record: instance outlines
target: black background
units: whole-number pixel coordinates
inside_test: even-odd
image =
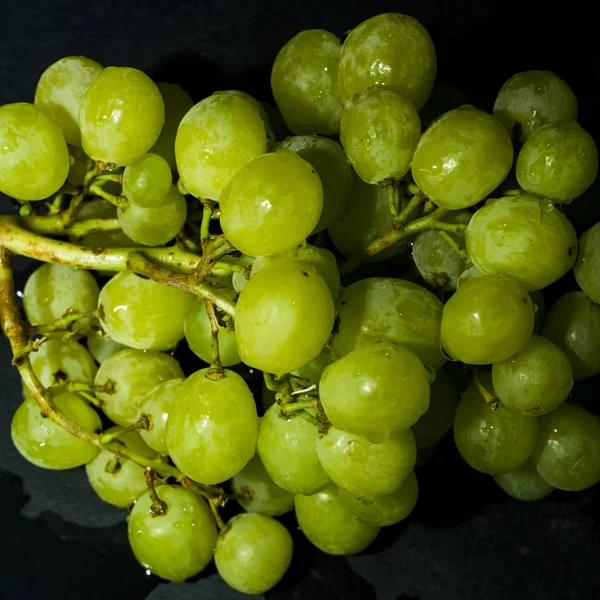
[[[464,0],[460,1],[308,1],[289,3],[280,0],[215,2],[26,0],[1,0],[0,5],[0,102],[32,101],[37,79],[47,66],[62,56],[82,53],[106,65],[125,65],[141,68],[157,80],[179,83],[197,100],[217,89],[239,88],[269,101],[269,69],[277,50],[302,28],[326,28],[340,35],[366,18],[390,10],[414,15],[428,28],[436,45],[439,64],[438,81],[453,83],[475,104],[490,111],[499,86],[513,73],[534,68],[553,70],[568,80],[580,102],[580,123],[600,140],[598,45],[597,21],[582,2],[566,2],[557,10],[538,2]],[[406,523],[384,530],[372,548],[356,558],[329,557],[312,549],[288,519],[297,544],[292,570],[268,598],[397,599],[444,600],[540,598],[561,600],[598,597],[600,587],[597,489],[578,494],[557,493],[537,504],[520,503],[504,496],[488,477],[472,472],[457,456],[451,438],[444,441],[429,464],[418,473],[422,493],[417,508]],[[34,468],[21,458],[11,444],[8,425],[21,397],[17,372],[11,368],[7,341],[0,339],[0,599],[171,600],[244,598],[221,582],[213,567],[192,582],[175,586],[146,575],[128,550],[124,521],[126,513],[103,504],[89,488],[82,469],[57,473]],[[600,217],[598,185],[567,212],[580,232]],[[599,382],[596,377],[577,391],[595,401]],[[21,287],[32,266],[27,260],[16,261],[18,282]],[[13,210],[9,201],[0,198],[1,211]]]

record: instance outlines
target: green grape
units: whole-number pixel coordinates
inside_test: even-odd
[[[70,166],[69,152],[62,131],[55,121],[35,106],[27,103],[12,103],[0,107],[0,192],[21,201],[43,200],[58,191],[67,179]]]
[[[89,352],[98,363],[102,363],[108,358],[120,350],[126,348],[121,343],[116,342],[105,335],[91,335],[87,337],[87,347]]]
[[[561,202],[569,202],[584,193],[591,185],[596,177],[598,169],[598,152],[593,137],[574,120],[545,124],[536,129],[525,143],[518,156],[516,164],[516,174],[519,185],[525,190]]]
[[[34,104],[60,125],[66,140],[69,144],[81,147],[81,136],[79,126],[79,109],[83,95],[90,83],[102,72],[103,68],[100,64],[93,60],[83,56],[68,56],[60,59],[48,67],[41,76],[36,86]]]
[[[124,169],[122,183],[123,194],[130,202],[138,207],[147,208],[163,208],[169,201],[164,199],[173,187],[171,170],[166,160],[157,154],[148,153]]]
[[[487,404],[475,381],[473,381],[462,396],[457,408],[454,426],[454,439],[459,452],[465,461],[473,468],[481,472],[494,475],[513,471],[523,465],[533,452],[538,438],[538,418],[527,416],[509,409],[500,402],[495,410]],[[479,381],[489,394],[494,395],[491,372],[478,374]]]
[[[555,488],[548,484],[538,473],[532,459],[528,459],[522,466],[515,470],[507,473],[494,475],[493,478],[500,488],[510,496],[518,500],[525,501],[535,501],[540,500],[548,496]]]
[[[365,550],[375,539],[380,531],[380,527],[361,522],[345,506],[340,497],[340,493],[333,485],[326,489],[311,496],[297,495],[295,499],[295,513],[300,528],[312,544],[325,553],[333,555],[353,555]]]
[[[576,97],[570,87],[554,73],[548,71],[530,70],[514,75],[504,83],[496,98],[493,111],[494,115],[501,121],[510,135],[523,143],[529,138],[533,131],[545,124],[565,120],[576,120],[578,110]]]
[[[270,516],[279,516],[291,511],[294,506],[294,497],[292,493],[280,487],[272,481],[262,463],[259,456],[255,455],[241,471],[232,478],[232,489],[239,503],[247,512],[264,514]]]
[[[292,375],[301,379],[307,383],[307,387],[311,385],[318,385],[325,368],[337,360],[337,356],[333,353],[331,349],[325,346],[320,354],[312,360],[298,369],[292,372]]]
[[[177,378],[168,380],[158,384],[144,395],[139,401],[139,416],[144,415],[150,419],[151,423],[150,429],[139,431],[144,442],[151,448],[162,455],[167,455],[168,451],[167,440],[166,442],[168,417],[185,381],[185,378]]]
[[[151,150],[151,152],[160,156],[166,160],[171,170],[176,172],[177,168],[175,154],[175,142],[178,126],[185,115],[194,105],[193,101],[188,93],[176,84],[160,82],[156,84],[162,96],[165,110],[165,119],[164,124],[159,136]]]
[[[184,324],[186,316],[193,306],[196,297],[187,292],[140,277],[131,272],[123,272],[114,276],[101,290],[98,301],[98,308],[103,329],[110,338],[129,347],[144,350],[170,350],[184,337]]]
[[[158,516],[152,510],[153,502],[149,491],[145,492],[136,502],[128,519],[128,538],[135,557],[142,566],[158,576],[171,581],[181,582],[200,573],[212,559],[218,536],[216,524],[206,501],[191,490],[167,485],[156,486],[156,494],[166,505],[166,514]]]
[[[257,446],[257,452],[270,478],[281,488],[295,494],[313,494],[327,485],[330,481],[319,460],[316,447],[318,431],[316,427],[299,416],[291,416],[287,418],[282,414],[279,405],[273,404],[265,413],[261,420]]]
[[[565,294],[557,301],[547,315],[542,334],[554,343],[567,355],[572,367],[574,380],[578,381],[600,373],[600,306],[585,296],[582,292],[577,291]]]
[[[338,69],[338,83],[342,100],[345,104],[357,93],[376,85],[386,86],[407,96],[417,109],[421,108],[429,96],[433,87],[437,66],[435,50],[431,37],[424,27],[413,17],[395,13],[384,13],[364,21],[351,31],[343,44]]]
[[[339,252],[348,258],[361,256],[369,245],[384,234],[392,230],[393,220],[389,209],[388,196],[388,190],[382,187],[365,183],[357,174],[353,172],[353,183],[349,203],[341,217],[328,227],[328,232],[334,245]],[[401,247],[395,246],[384,251],[371,258],[368,262],[377,262],[393,257],[402,251]]]
[[[371,500],[376,497],[392,493],[402,485],[414,467],[417,453],[415,438],[410,430],[402,431],[379,443],[373,443],[361,436],[346,432],[331,426],[327,433],[317,439],[317,453],[322,466],[333,482],[339,487],[361,498]]]
[[[337,299],[341,289],[340,276],[335,256],[329,250],[306,244],[302,244],[293,249],[283,253],[269,256],[263,256],[256,258],[252,264],[251,273],[251,277],[264,268],[276,263],[289,262],[294,262],[311,265],[324,280],[328,286],[333,299]]]
[[[482,276],[484,274],[475,266],[471,266],[463,272],[460,276],[457,281],[457,289],[460,289],[466,282],[477,278]]]
[[[543,295],[541,291],[537,290],[538,291],[531,292],[530,295],[534,308],[535,312],[534,334],[541,334],[543,326],[545,315],[545,301]]]
[[[81,101],[79,116],[82,144],[86,154],[96,161],[103,161],[124,166],[132,164],[150,150],[158,138],[164,123],[164,105],[161,94],[156,85],[144,72],[128,67],[107,67],[88,86]]]
[[[249,366],[278,375],[288,373],[303,366],[321,352],[332,330],[334,319],[334,308],[332,298],[326,283],[313,266],[287,262],[274,264],[263,269],[251,279],[241,292],[236,307],[236,332],[240,357]]]
[[[118,209],[118,216],[119,224],[126,235],[137,243],[149,246],[160,246],[171,240],[182,231],[187,217],[187,206],[185,198],[178,190],[176,186],[172,185],[159,206],[142,207],[132,203]]]
[[[47,387],[64,384],[70,381],[93,384],[98,368],[92,357],[85,347],[72,339],[64,340],[57,338],[52,338],[45,341],[38,351],[30,354],[31,365],[35,374],[42,386]]]
[[[595,302],[600,302],[600,223],[598,223],[583,233],[579,241],[579,251],[574,269],[575,279],[584,293]]]
[[[374,442],[381,442],[390,436],[412,426],[426,411],[429,405],[429,374],[417,356],[404,347],[388,342],[366,345],[351,352],[325,369],[319,385],[321,403],[331,423],[337,428],[364,436]]]
[[[192,107],[182,119],[178,128],[175,143],[176,160],[182,183],[189,192],[199,198],[219,200],[223,189],[230,179],[246,165],[266,151],[267,147],[266,127],[256,103],[238,95],[225,93],[215,93]]]
[[[579,491],[589,488],[600,481],[600,419],[595,415],[582,408],[564,403],[556,410],[540,418],[540,429],[538,442],[533,455],[533,461],[538,472],[545,481],[555,488],[567,491]]]
[[[72,163],[70,164],[69,173],[67,177],[67,182],[75,186],[79,187],[83,186],[86,175],[91,162],[81,147],[77,146],[68,145],[68,150]],[[80,210],[77,215],[79,218],[81,209],[91,203],[90,201],[80,205]],[[99,199],[95,202],[106,202]]]
[[[206,484],[217,484],[229,479],[242,470],[254,455],[258,433],[258,419],[254,399],[251,392],[241,376],[230,370],[224,370],[222,379],[214,379],[210,369],[202,369],[191,375],[180,390],[169,414],[167,426],[167,444],[172,461],[189,477]]]
[[[417,268],[422,277],[429,285],[449,291],[456,290],[458,285],[458,279],[465,270],[466,262],[464,258],[439,231],[425,231],[414,239],[412,247],[412,257]],[[441,218],[442,222],[455,223],[462,223],[467,224],[473,215],[465,209],[448,213]],[[464,248],[464,242],[460,235],[448,234],[459,248]]]
[[[273,153],[266,154],[250,162],[231,178],[220,197],[221,224],[223,231],[231,243],[243,253],[252,256],[276,254],[287,251],[304,242],[317,225],[323,208],[323,194],[320,179],[314,168],[306,161],[290,150],[279,150]]]
[[[190,348],[199,358],[208,363],[212,362],[212,330],[206,306],[203,300],[198,300],[188,314],[184,324],[184,329],[186,340]],[[228,320],[225,326],[219,327],[218,338],[219,357],[222,366],[227,367],[239,364],[241,360],[239,355],[236,335],[232,320]]]
[[[452,427],[459,398],[459,391],[448,374],[443,370],[437,370],[435,379],[430,386],[430,403],[428,409],[411,428],[415,438],[417,450],[431,447],[438,443]]]
[[[100,387],[112,383],[115,389],[103,392],[98,390],[97,396],[103,403],[103,412],[118,425],[125,426],[133,424],[139,416],[139,411],[145,394],[164,381],[181,378],[184,376],[180,366],[176,359],[169,355],[157,352],[147,352],[127,348],[112,355],[101,364],[95,378],[95,384]]]
[[[545,288],[565,274],[574,264],[577,252],[577,237],[571,222],[548,200],[528,195],[504,197],[490,200],[474,214],[467,228],[465,240],[469,257],[482,273],[503,273],[517,279],[529,291]]]
[[[339,38],[330,32],[323,30],[306,30],[299,33],[286,43],[279,52],[273,64],[271,74],[271,87],[274,98],[288,128],[296,135],[316,134],[333,135],[339,132],[342,107],[337,84],[337,74],[341,45]]]
[[[409,172],[411,161],[421,133],[421,125],[417,111],[409,99],[403,95],[387,88],[376,86],[357,93],[346,104],[342,113],[340,136],[341,142],[350,162],[359,176],[366,182],[371,184],[398,181]]]
[[[265,125],[265,130],[267,138],[267,150],[270,151],[276,143],[275,136],[270,125],[270,120],[268,115],[264,108],[263,103],[259,102],[251,95],[245,92],[238,90],[227,90],[222,93],[225,93],[240,96],[252,102],[258,110]]]
[[[342,489],[338,491],[339,499],[346,509],[352,513],[358,520],[364,523],[379,527],[393,525],[405,519],[412,511],[416,504],[418,496],[418,482],[413,470],[411,471],[401,486],[391,493],[377,497],[372,500],[366,500],[355,496]]]
[[[481,201],[505,179],[512,165],[513,157],[512,143],[502,124],[490,114],[467,105],[446,113],[433,123],[422,136],[416,149],[412,162],[412,174],[416,183],[431,200],[445,209],[452,210],[469,207]]]
[[[98,453],[98,449],[93,445],[78,437],[48,418],[42,417],[40,409],[33,397],[27,397],[18,408],[11,422],[11,435],[13,443],[22,456],[37,467],[55,470],[70,469],[90,462]],[[54,405],[71,421],[90,432],[99,431],[102,426],[100,418],[91,406],[79,395],[72,393],[63,393],[53,398]]]
[[[440,340],[440,328],[443,306],[437,297],[420,285],[402,279],[384,278],[367,278],[354,283],[341,291],[338,309],[338,331],[331,343],[332,350],[339,356],[343,356],[355,349],[379,341],[396,342],[411,351],[425,364],[437,369],[444,363],[444,358],[439,348]]]
[[[492,369],[493,385],[500,400],[509,408],[527,415],[538,416],[545,414],[555,409],[566,400],[573,386],[573,372],[567,355],[554,344],[542,336],[533,335],[523,348],[504,362],[495,364]]]
[[[293,548],[292,538],[287,529],[275,519],[264,515],[247,513],[234,516],[227,524],[227,529],[218,537],[215,552],[215,564],[220,575],[229,586],[241,592],[249,594],[262,594],[276,585],[281,579],[291,564]]]
[[[445,351],[451,358],[470,364],[480,365],[503,362],[521,349],[531,337],[534,324],[534,311],[531,299],[524,287],[516,280],[502,274],[492,274],[472,279],[463,284],[444,306],[441,327],[440,341]]]
[[[312,165],[319,177],[322,185],[323,195],[323,210],[313,233],[323,231],[340,218],[349,203],[352,187],[352,170],[347,161],[346,155],[341,145],[332,140],[314,135],[289,137],[279,144],[277,149],[287,149],[295,152],[303,159]]]
[[[86,466],[86,473],[90,484],[99,497],[106,502],[120,508],[130,507],[147,489],[144,473],[144,468],[130,460],[120,457],[107,450],[103,450],[90,462]],[[156,454],[144,443],[137,430],[120,436],[118,440],[124,444],[129,450],[148,458],[155,458]],[[117,428],[109,428],[106,433],[113,432]]]
[[[93,275],[88,271],[77,269],[64,265],[46,263],[36,269],[28,279],[24,287],[23,298],[24,309],[28,320],[32,325],[48,324],[62,317],[69,311],[77,313],[88,313],[94,311],[96,307],[99,293],[99,287]]]

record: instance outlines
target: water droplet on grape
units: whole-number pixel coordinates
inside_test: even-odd
[[[176,529],[183,529],[185,526],[183,522],[175,522],[173,526]]]
[[[544,93],[547,91],[548,87],[546,83],[544,82],[539,82],[535,87],[535,92],[538,93]]]
[[[525,178],[528,183],[532,185],[538,185],[540,184],[542,180],[542,176],[540,172],[535,170],[531,170],[525,174]]]
[[[152,571],[150,569],[146,569],[145,573],[147,577],[152,575]]]
[[[186,512],[190,512],[193,510],[193,506],[190,504],[184,504],[182,507],[182,511],[188,513]]]
[[[290,443],[293,447],[298,446],[298,442],[299,443],[297,438],[291,438]]]
[[[285,474],[283,478],[284,478],[285,481],[289,481],[290,478],[288,474]]]

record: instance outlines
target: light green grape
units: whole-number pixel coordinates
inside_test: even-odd
[[[400,431],[380,443],[373,443],[361,436],[346,432],[331,426],[327,433],[317,439],[317,454],[324,469],[334,483],[339,487],[361,498],[371,500],[379,496],[392,493],[402,485],[415,465],[417,450],[414,436],[410,430]]]
[[[591,185],[596,177],[598,169],[598,152],[593,137],[575,121],[572,120],[546,124],[536,129],[525,143],[518,156],[516,164],[516,174],[519,185],[526,191],[561,202],[569,202],[584,193]]]
[[[440,341],[440,328],[443,306],[437,297],[420,285],[402,279],[384,278],[368,278],[359,281],[342,290],[338,305],[338,331],[331,343],[332,350],[339,356],[343,356],[355,349],[377,341],[396,342],[414,353],[423,363],[436,369],[442,365],[445,360],[439,349]]]
[[[182,182],[187,190],[196,197],[206,199],[219,200],[223,189],[230,179],[246,165],[266,151],[267,147],[266,127],[256,103],[238,95],[225,93],[215,93],[192,107],[182,119],[178,128],[175,143],[175,151],[177,166]]]
[[[388,342],[366,345],[351,352],[325,369],[319,385],[321,403],[331,423],[337,428],[362,435],[374,442],[381,442],[391,435],[411,427],[425,412],[429,405],[429,374],[417,356],[404,347]]]
[[[311,496],[297,495],[295,499],[295,512],[299,527],[311,543],[325,553],[333,555],[353,555],[365,550],[375,539],[380,531],[380,527],[361,522],[345,506],[340,497],[340,493],[333,485],[326,489]]]
[[[589,488],[600,481],[600,419],[595,415],[582,408],[568,404],[563,404],[556,410],[540,418],[540,429],[538,442],[533,455],[533,461],[539,474],[547,483],[556,488],[567,491],[579,491]]]
[[[517,138],[522,144],[529,138],[533,131],[545,124],[565,120],[576,120],[578,109],[575,95],[569,86],[555,74],[549,71],[531,70],[515,74],[506,81],[500,90],[495,101],[493,113],[502,123],[511,137]]]
[[[128,538],[135,557],[142,566],[158,576],[171,581],[181,582],[202,572],[212,559],[218,536],[216,524],[206,501],[191,490],[167,485],[156,486],[156,494],[166,505],[166,514],[158,516],[152,511],[152,500],[149,490],[141,496],[134,506],[128,519]]]
[[[215,552],[215,562],[218,572],[227,584],[236,590],[249,594],[262,594],[274,587],[281,579],[291,564],[293,549],[292,539],[287,529],[275,519],[264,515],[247,513],[234,516],[227,524],[227,529],[218,536]]]
[[[527,416],[509,409],[500,402],[495,410],[490,407],[474,380],[462,396],[457,408],[454,426],[454,439],[459,452],[465,461],[473,468],[481,472],[494,475],[514,471],[526,462],[534,450],[538,436],[538,418]],[[493,396],[494,392],[491,373],[479,373],[478,377],[481,385]]]
[[[357,93],[365,90],[375,85],[386,86],[407,96],[418,110],[422,107],[429,96],[433,87],[437,66],[435,49],[429,33],[414,17],[395,13],[384,13],[364,21],[351,31],[343,44],[338,69],[338,81],[341,98],[345,105]]]
[[[323,194],[320,179],[314,168],[306,161],[290,150],[280,150],[263,156],[252,161],[231,178],[220,197],[221,224],[223,231],[231,243],[243,253],[252,256],[276,254],[287,251],[304,242],[317,225],[323,208]]]
[[[567,356],[552,342],[541,336],[533,335],[523,348],[504,362],[495,364],[492,369],[493,385],[500,400],[509,408],[527,415],[539,416],[555,409],[566,400],[573,386],[573,372]]]
[[[352,186],[352,170],[347,161],[346,155],[342,146],[333,140],[313,135],[289,137],[279,144],[277,148],[290,150],[295,152],[303,159],[312,165],[319,177],[322,185],[323,195],[323,209],[318,222],[313,231],[315,233],[322,231],[340,218],[349,203]]]
[[[122,183],[123,194],[134,205],[144,208],[163,208],[169,201],[165,199],[172,186],[172,176],[170,167],[166,160],[157,154],[148,153],[124,169]]]
[[[306,381],[307,387],[311,385],[318,385],[325,368],[337,360],[337,357],[329,347],[325,346],[322,351],[317,357],[298,369],[292,372],[292,375]]]
[[[579,241],[579,251],[574,269],[575,279],[584,293],[595,302],[600,302],[600,223],[598,223],[583,233]]]
[[[367,500],[357,497],[342,489],[338,490],[338,497],[342,504],[361,522],[379,527],[393,525],[405,519],[412,511],[416,504],[418,496],[418,483],[415,473],[411,471],[401,486],[391,493],[377,497],[372,500]]]
[[[184,336],[184,324],[186,316],[193,306],[196,297],[187,292],[140,277],[131,272],[123,272],[114,276],[100,291],[98,306],[102,327],[110,338],[129,347],[144,350],[167,350],[173,348]]]
[[[151,448],[162,455],[167,455],[168,451],[167,440],[166,442],[168,417],[185,381],[184,377],[168,380],[158,384],[144,395],[139,401],[139,416],[144,415],[151,421],[151,427],[146,430],[141,430],[140,434],[144,442]]]
[[[135,422],[139,415],[139,411],[144,395],[159,384],[168,380],[182,378],[183,373],[176,359],[169,355],[157,352],[146,352],[128,348],[115,353],[101,364],[95,378],[95,385],[100,386],[107,386],[112,382],[113,390],[97,391],[97,397],[103,401],[103,412],[118,425],[127,426]]]
[[[339,132],[342,107],[338,89],[337,74],[341,45],[339,38],[334,34],[324,30],[307,30],[299,33],[286,43],[279,52],[273,64],[271,74],[271,87],[274,98],[288,128],[296,135],[315,134],[333,135]]]
[[[528,195],[504,197],[490,200],[474,214],[467,228],[465,240],[469,257],[482,273],[504,273],[520,281],[529,292],[544,288],[560,278],[573,266],[577,252],[577,237],[571,222],[548,200]]]
[[[124,166],[132,164],[150,150],[158,138],[164,123],[164,105],[161,94],[156,85],[144,72],[128,67],[107,67],[88,86],[81,101],[79,116],[82,145],[87,155],[97,161],[103,161]]]
[[[316,447],[318,431],[316,427],[299,416],[291,416],[287,419],[282,413],[279,405],[273,404],[265,413],[261,420],[257,446],[257,452],[270,478],[281,488],[295,494],[313,494],[326,486],[330,481],[319,460]]]
[[[565,294],[556,302],[547,315],[542,334],[554,343],[567,355],[572,367],[574,380],[578,381],[600,373],[600,306],[585,296],[582,292],[577,291]]]
[[[294,495],[276,484],[269,476],[258,455],[255,455],[240,472],[233,477],[231,483],[233,492],[237,495],[238,502],[247,512],[264,514],[270,516],[279,516],[291,511],[294,506]]]
[[[254,455],[258,433],[258,419],[254,399],[251,392],[241,376],[225,368],[222,379],[214,378],[209,369],[202,369],[191,375],[181,388],[169,414],[167,426],[167,444],[171,458],[181,471],[194,480],[209,484],[217,484],[229,479],[242,470]]]
[[[336,249],[348,258],[361,256],[371,243],[386,233],[392,230],[393,220],[389,209],[388,196],[388,190],[382,187],[366,183],[353,171],[353,183],[349,203],[339,219],[329,226],[328,232]],[[369,262],[376,262],[390,258],[401,252],[401,247],[397,246],[388,249],[371,258]]]
[[[492,274],[472,279],[463,284],[444,306],[441,327],[440,339],[445,352],[454,359],[470,364],[491,364],[505,361],[523,347],[532,335],[535,315],[531,298],[523,286],[516,280],[502,274]]]
[[[409,99],[403,95],[390,89],[376,86],[357,93],[347,102],[342,113],[340,136],[341,142],[350,162],[359,176],[367,183],[374,184],[398,181],[410,170],[411,161],[421,133],[421,125],[417,111]]]
[[[70,469],[90,462],[98,453],[98,449],[93,445],[71,433],[66,429],[48,418],[42,417],[40,409],[33,397],[27,397],[18,408],[11,422],[11,435],[13,443],[21,455],[27,460],[38,467],[55,470]],[[100,418],[91,406],[79,395],[72,393],[63,393],[53,398],[54,405],[71,421],[90,432],[99,431],[102,426]]]
[[[83,95],[90,83],[102,72],[103,68],[100,64],[93,60],[83,56],[68,56],[60,59],[49,66],[42,74],[37,84],[35,95],[34,104],[60,125],[67,143],[81,147],[81,136],[79,126],[79,109]]]
[[[263,256],[259,257],[252,263],[251,276],[253,276],[265,267],[273,264],[287,262],[296,262],[312,266],[323,279],[328,286],[333,299],[337,299],[341,290],[340,276],[335,256],[329,250],[306,244],[302,244],[293,249],[283,253],[269,256]]]
[[[481,201],[505,179],[512,165],[513,151],[511,140],[501,123],[493,116],[471,106],[464,106],[458,109],[449,111],[433,123],[423,134],[416,149],[412,162],[412,174],[416,183],[433,202],[442,207],[451,210],[469,207]]]
[[[118,216],[119,224],[126,235],[137,243],[149,246],[160,246],[171,240],[182,231],[187,215],[187,206],[185,198],[178,190],[176,186],[172,185],[159,206],[147,207],[138,206],[132,203],[118,209]]]
[[[493,478],[500,488],[510,496],[521,501],[535,501],[540,500],[548,496],[555,488],[546,482],[538,473],[532,459],[528,459],[522,466],[515,470],[507,473],[494,475]]]
[[[105,335],[91,335],[87,337],[87,346],[88,350],[94,359],[99,363],[103,362],[108,358],[120,350],[125,348],[121,343],[116,342]]]
[[[184,324],[185,337],[191,350],[200,358],[207,363],[212,363],[212,330],[206,306],[203,300],[198,300],[188,314]],[[233,327],[233,321],[229,320],[224,326],[219,328],[218,337],[219,357],[222,366],[227,367],[239,364],[241,360],[238,351],[236,333]]]
[[[243,91],[237,90],[226,90],[224,93],[236,95],[245,98],[254,103],[256,107],[257,107],[265,125],[265,130],[267,138],[267,150],[270,151],[276,143],[275,136],[271,128],[269,116],[266,111],[263,104],[257,100],[251,95]]]
[[[236,332],[240,357],[249,366],[278,375],[290,372],[301,367],[314,358],[321,352],[332,330],[334,318],[334,307],[330,291],[323,279],[312,266],[295,263],[278,263],[264,268],[251,279],[241,292],[236,307]]]
[[[70,166],[69,153],[62,131],[56,122],[38,108],[28,103],[12,103],[0,107],[0,192],[21,201],[31,201],[42,200],[57,192],[67,179]]]
[[[151,152],[160,156],[166,160],[173,172],[177,170],[175,155],[175,141],[178,127],[185,114],[192,108],[194,104],[189,94],[177,84],[159,82],[156,84],[162,96],[165,110],[165,119],[164,124],[159,136],[151,150]]]
[[[28,279],[24,287],[23,298],[24,309],[28,320],[32,325],[48,324],[64,316],[69,311],[77,313],[88,313],[94,311],[96,307],[99,293],[99,287],[93,275],[88,271],[64,265],[46,263],[37,268]]]
[[[103,450],[90,462],[86,466],[86,473],[90,484],[99,497],[106,502],[120,508],[130,507],[147,489],[144,473],[144,468],[130,460],[120,457],[107,450]],[[143,442],[138,432],[134,431],[121,436],[117,439],[124,444],[129,450],[148,458],[155,458],[156,454]],[[106,433],[112,432],[115,428],[109,428]]]
[[[442,438],[452,427],[459,398],[459,392],[449,376],[444,370],[437,370],[435,379],[430,386],[430,403],[428,409],[411,428],[415,438],[417,450],[431,447],[438,443]]]

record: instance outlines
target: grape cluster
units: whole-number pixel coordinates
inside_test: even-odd
[[[0,106],[0,190],[19,202],[19,217],[0,216],[3,290],[8,290],[7,251],[49,261],[33,272],[24,288],[25,325],[11,321],[11,296],[0,294],[2,322],[24,380],[23,401],[12,420],[12,440],[23,457],[44,469],[67,469],[84,465],[91,486],[104,501],[131,510],[127,528],[133,553],[144,567],[166,580],[183,581],[200,573],[214,559],[218,572],[231,587],[250,594],[263,593],[278,583],[292,562],[292,536],[276,518],[293,510],[307,540],[329,554],[355,554],[373,542],[381,529],[406,519],[418,500],[416,468],[452,428],[458,452],[471,467],[492,477],[509,496],[528,501],[543,499],[555,489],[578,492],[600,482],[600,419],[569,399],[575,383],[600,372],[600,222],[579,236],[562,209],[592,186],[599,166],[594,139],[577,122],[577,99],[568,85],[551,71],[520,72],[502,85],[491,113],[465,103],[458,92],[435,86],[436,54],[430,35],[415,18],[389,12],[360,23],[344,40],[323,29],[300,32],[283,47],[272,64],[271,85],[277,109],[237,90],[218,91],[195,104],[180,86],[155,82],[134,67],[104,67],[85,57],[64,57],[41,75],[33,102]],[[544,290],[572,270],[580,290],[567,292],[544,314]],[[174,350],[183,343],[199,358],[197,371],[184,374]],[[249,388],[246,375],[263,371],[262,391]]]

